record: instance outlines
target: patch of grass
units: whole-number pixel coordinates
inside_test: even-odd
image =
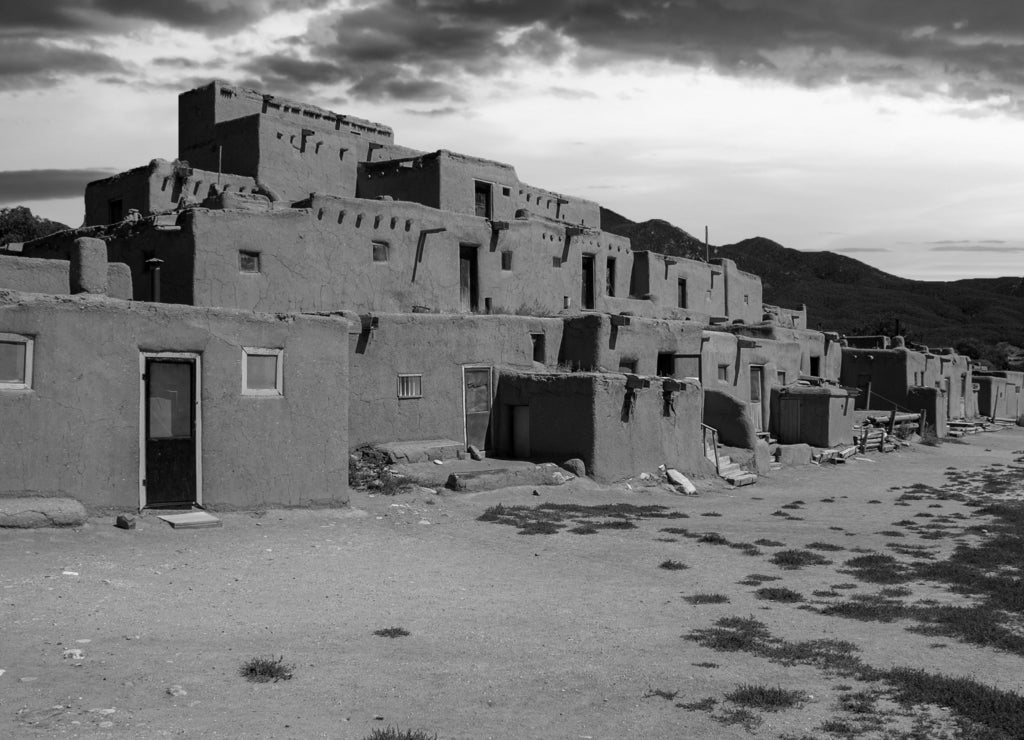
[[[785,587],[763,587],[754,592],[759,599],[784,603],[795,603],[803,601],[803,597],[800,593]]]
[[[785,543],[769,539],[761,538],[762,539],[755,540],[753,544],[768,547],[781,547],[785,546]]]
[[[697,541],[702,543],[720,545],[726,545],[730,543],[725,537],[718,533],[714,532],[709,532],[700,536]]]
[[[898,586],[896,587],[890,587],[884,588],[879,591],[880,595],[887,597],[895,598],[909,596],[912,594],[912,590],[903,586]]]
[[[401,730],[389,726],[382,729],[374,729],[363,740],[437,740],[437,734],[431,735],[424,730],[419,729]]]
[[[866,582],[888,585],[901,583],[915,579],[915,573],[890,555],[874,552],[852,558],[844,562],[844,572]]]
[[[794,510],[801,509],[804,503],[800,501],[794,501],[794,502],[784,505],[779,508],[782,510]]]
[[[660,531],[667,533],[685,536],[689,536],[690,534],[689,530],[684,528],[672,527],[668,527],[666,528],[662,528]]]
[[[719,664],[711,662],[700,662],[691,664],[696,667],[708,668],[711,669],[720,667]]]
[[[855,595],[847,601],[827,605],[820,609],[819,613],[828,616],[837,616],[864,621],[890,622],[908,617],[907,609],[902,602],[873,594]]]
[[[375,630],[373,634],[381,637],[394,638],[409,636],[411,633],[407,630],[401,627],[389,627]]]
[[[490,522],[517,527],[522,535],[547,535],[554,534],[566,528],[568,522],[578,526],[568,530],[576,534],[594,534],[588,529],[635,529],[635,520],[650,519],[673,519],[687,516],[659,505],[638,505],[622,503],[587,506],[578,504],[566,504],[547,503],[536,506],[507,506],[499,504],[488,508],[478,517],[478,521]]]
[[[761,554],[761,550],[751,543],[729,543],[729,547],[740,551],[747,556],[758,556]]]
[[[782,550],[774,553],[771,558],[771,562],[785,569],[797,569],[811,565],[822,565],[829,564],[832,562],[814,552],[806,550]]]
[[[872,692],[868,691],[860,691],[841,694],[838,701],[840,709],[843,711],[855,714],[872,714],[875,710],[876,695]]]
[[[806,698],[805,691],[785,689],[780,686],[773,687],[760,685],[742,684],[731,692],[725,695],[726,699],[741,706],[774,712],[794,707],[800,705]]]
[[[823,551],[841,551],[846,549],[844,547],[829,543],[821,542],[814,542],[805,546],[807,549]]]
[[[643,696],[643,698],[661,698],[670,701],[674,700],[678,694],[678,690],[672,692],[662,689],[649,689]]]
[[[750,574],[737,583],[740,585],[749,585],[753,586],[768,582],[771,582],[781,580],[781,577],[761,574]]]
[[[681,562],[672,559],[668,559],[659,564],[659,568],[667,570],[679,570],[688,569],[689,566]]]
[[[597,534],[599,530],[595,527],[586,523],[585,525],[579,525],[568,530],[571,533],[581,535]],[[669,538],[665,538],[665,541],[676,541],[676,540]]]
[[[714,593],[700,593],[685,597],[684,600],[693,605],[718,604],[729,603],[729,599],[726,595]]]
[[[705,517],[719,517],[723,516],[720,513],[712,511],[713,512],[706,512],[701,514],[700,516]]]
[[[859,585],[854,583],[842,583],[840,584],[835,584],[829,587],[834,590],[846,590],[855,589],[859,588]]]
[[[240,675],[250,681],[259,683],[289,680],[293,677],[294,664],[284,663],[283,655],[277,658],[260,656],[251,658],[243,663],[239,671]]]
[[[881,501],[876,499],[872,499],[867,501],[868,504],[879,504],[883,503]]]
[[[756,728],[763,722],[763,719],[757,714],[745,708],[731,708],[723,710],[718,714],[711,715],[715,720],[726,725],[741,725],[749,732],[753,733]]]
[[[903,533],[898,531],[892,530],[887,530],[883,531],[879,531],[877,534],[888,537],[895,538],[901,538],[907,536]]]
[[[678,703],[674,706],[689,711],[711,711],[718,703],[717,699],[710,697],[690,703]]]

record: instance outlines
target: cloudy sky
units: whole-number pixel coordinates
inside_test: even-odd
[[[399,143],[425,150],[445,148],[512,163],[528,183],[593,199],[635,220],[661,218],[722,244],[761,234],[796,249],[838,251],[902,276],[927,279],[1024,274],[1024,3],[1000,0],[132,0],[29,0],[0,2],[0,205],[26,204],[41,215],[76,225],[82,220],[81,192],[86,181],[176,154],[176,94],[215,77],[389,124]]]

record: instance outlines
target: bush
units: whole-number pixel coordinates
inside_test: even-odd
[[[240,675],[253,682],[274,682],[291,679],[293,675],[294,665],[284,663],[282,655],[276,659],[269,657],[254,657],[243,663],[239,671]]]

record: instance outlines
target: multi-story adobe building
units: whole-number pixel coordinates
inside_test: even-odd
[[[441,150],[421,153],[398,145],[387,126],[215,82],[180,95],[178,159],[160,160],[87,186],[85,226],[27,243],[20,257],[0,257],[0,307],[0,364],[22,395],[0,392],[0,411],[21,415],[0,437],[3,452],[51,437],[69,370],[50,365],[87,306],[94,325],[74,347],[84,385],[100,377],[122,389],[114,409],[97,395],[82,410],[110,420],[120,432],[98,431],[89,450],[65,444],[65,454],[89,455],[97,477],[85,485],[106,491],[88,501],[111,506],[193,503],[232,506],[344,499],[346,452],[358,445],[407,442],[453,454],[469,446],[526,459],[582,458],[593,476],[610,481],[660,464],[707,476],[702,424],[718,429],[724,443],[751,448],[778,428],[779,409],[813,396],[787,392],[810,383],[831,399],[824,427],[807,435],[816,444],[836,444],[836,429],[848,428],[852,406],[839,386],[841,353],[838,337],[806,329],[806,311],[763,306],[760,279],[724,259],[705,262],[634,250],[628,239],[603,231],[598,204],[525,184],[509,165]],[[9,489],[64,491],[72,484],[40,469],[47,461],[0,454],[0,478]],[[276,439],[311,448],[273,472]],[[221,469],[234,469],[254,486],[248,498],[223,481]],[[160,486],[186,468],[193,483],[174,497]],[[82,266],[114,276],[98,290],[79,278]],[[23,300],[23,293],[86,296]],[[298,434],[298,417],[321,400]],[[101,473],[107,454],[118,480]]]

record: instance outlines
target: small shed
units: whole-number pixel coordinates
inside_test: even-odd
[[[776,427],[773,431],[781,443],[788,444],[804,443],[819,447],[828,447],[851,443],[854,406],[854,399],[845,389],[834,386],[801,386],[797,385],[776,389],[779,414],[775,415]]]

